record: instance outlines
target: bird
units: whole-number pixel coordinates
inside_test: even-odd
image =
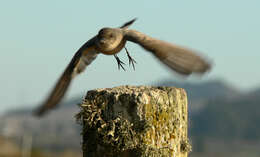
[[[172,70],[184,76],[187,76],[193,73],[203,74],[210,70],[211,64],[208,60],[192,50],[161,40],[151,37],[141,32],[128,28],[137,20],[135,18],[125,23],[120,27],[115,28],[105,27],[99,30],[98,34],[93,37],[80,47],[71,60],[47,98],[36,110],[34,113],[37,116],[42,116],[48,111],[58,106],[59,103],[62,99],[67,91],[70,84],[74,77],[83,72],[88,65],[93,61],[94,61],[99,54],[109,55],[113,55],[117,61],[118,69],[122,68],[124,70],[123,63],[116,54],[120,52],[124,47],[127,54],[129,61],[129,66],[131,63],[135,70],[135,65],[136,61],[131,57],[128,51],[125,46],[128,41],[135,43],[153,54],[153,56]]]

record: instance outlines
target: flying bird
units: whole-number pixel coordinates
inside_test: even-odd
[[[151,37],[143,33],[127,28],[137,19],[134,19],[124,24],[118,28],[110,28],[106,27],[101,29],[98,34],[89,40],[77,51],[61,76],[53,89],[50,94],[40,107],[36,110],[35,114],[38,116],[42,116],[47,111],[57,106],[57,105],[61,100],[64,96],[73,78],[85,70],[86,66],[87,66],[96,58],[98,54],[113,55],[117,61],[118,67],[124,69],[123,65],[124,63],[118,58],[117,54],[124,48],[126,51],[129,60],[129,64],[133,64],[132,65],[134,69],[136,61],[131,57],[129,53],[125,47],[126,42],[130,41],[140,45],[141,47],[150,52],[160,61],[174,71],[180,74],[185,75],[189,75],[193,73],[197,73],[202,74],[206,72],[210,69],[210,63],[205,59],[196,53],[191,50]]]

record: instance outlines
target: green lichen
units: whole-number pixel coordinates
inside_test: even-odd
[[[107,149],[113,150],[113,152],[118,152],[130,149],[134,149],[138,143],[138,139],[134,137],[136,134],[134,130],[133,124],[119,115],[116,118],[112,119],[107,119],[111,116],[107,116],[108,112],[104,112],[104,106],[100,105],[96,105],[91,104],[87,101],[81,105],[81,112],[76,116],[79,122],[84,126],[82,131],[82,135],[85,135],[83,140],[88,141],[94,137],[95,137],[94,141],[98,144],[103,146]],[[83,141],[83,149],[84,151],[85,147],[87,151],[89,149],[92,150],[91,148],[87,148],[86,147]],[[88,130],[92,130],[91,134]],[[98,109],[98,106],[102,107]],[[97,98],[97,102],[101,103],[99,102]],[[106,113],[106,117],[104,114]]]

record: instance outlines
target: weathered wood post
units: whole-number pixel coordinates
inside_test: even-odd
[[[82,124],[83,128],[82,132],[83,140],[82,146],[83,152],[83,157],[168,157],[187,157],[191,147],[188,141],[187,132],[188,121],[187,98],[186,93],[183,89],[171,87],[129,86],[121,86],[113,88],[101,89],[92,90],[88,92],[81,106],[81,111],[77,116],[78,121]]]

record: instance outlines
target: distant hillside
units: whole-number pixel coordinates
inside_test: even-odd
[[[184,88],[188,94],[189,98],[192,99],[202,99],[200,98],[214,99],[217,97],[230,97],[232,98],[237,96],[241,94],[241,92],[236,89],[236,88],[229,85],[225,82],[220,80],[215,80],[204,82],[197,83],[183,82],[179,82],[168,80],[164,80],[153,84],[160,86],[173,86],[175,87]]]
[[[80,149],[80,143],[81,139],[80,134],[80,125],[76,123],[74,115],[79,112],[79,108],[77,107],[78,101],[82,99],[80,97],[76,100],[71,100],[60,105],[60,108],[51,112],[47,116],[40,119],[32,116],[32,109],[28,109],[27,111],[24,109],[16,110],[18,111],[13,110],[0,117],[0,135],[11,138],[15,140],[20,144],[23,136],[32,136],[33,142],[34,147],[42,148],[50,150],[75,149]]]
[[[200,113],[193,116],[191,120],[192,122],[191,133],[195,136],[202,136],[218,138],[223,138],[227,140],[232,139],[256,140],[260,140],[260,133],[259,135],[260,129],[259,123],[260,115],[260,97],[255,95],[259,93],[251,93],[241,97],[231,100],[226,100],[218,99],[213,101],[209,101],[205,106],[205,107]]]

